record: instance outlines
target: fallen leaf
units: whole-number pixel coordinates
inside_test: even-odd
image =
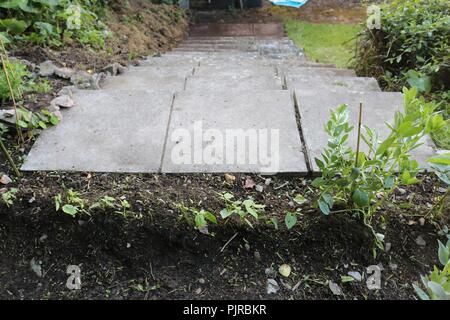
[[[9,176],[5,175],[2,175],[0,179],[0,183],[4,185],[6,185],[12,182],[12,180]]]
[[[331,281],[329,281],[329,287],[333,294],[336,295],[342,295],[342,291],[341,287],[337,284]]]
[[[255,183],[251,178],[247,178],[245,181],[244,188],[247,189],[251,189],[255,187]]]

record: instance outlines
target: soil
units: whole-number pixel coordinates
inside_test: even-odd
[[[420,280],[420,275],[428,273],[437,263],[437,239],[445,240],[438,233],[438,228],[448,224],[450,214],[448,210],[438,217],[427,216],[431,206],[442,196],[443,185],[432,175],[421,176],[421,183],[397,191],[380,211],[386,222],[376,224],[376,230],[386,235],[385,242],[390,244],[390,250],[373,252],[373,237],[357,218],[344,213],[325,216],[314,207],[315,192],[311,187],[309,178],[274,175],[270,184],[260,175],[237,175],[234,183],[227,182],[223,175],[199,174],[183,175],[120,174],[41,172],[29,173],[0,188],[1,196],[13,188],[19,189],[14,203],[8,207],[0,200],[0,299],[298,299],[416,299],[411,284]],[[209,236],[201,233],[181,215],[178,204],[212,211],[217,217],[224,204],[217,198],[217,192],[232,192],[237,200],[251,198],[267,207],[260,218],[278,218],[278,231],[264,219],[253,221],[253,229],[235,219],[225,223],[219,218],[218,226],[210,225]],[[115,209],[95,209],[74,218],[60,211],[56,211],[54,197],[58,195],[66,196],[69,189],[77,191],[88,207],[107,195],[120,201],[126,199],[132,207],[126,212]],[[79,65],[88,68],[96,68],[113,59],[95,61],[94,56],[80,56],[67,53],[53,53],[69,66]],[[382,289],[368,290],[366,268],[371,265],[382,265]],[[81,270],[81,290],[66,289],[68,265],[78,265]],[[16,162],[20,164],[32,144],[33,139],[21,147],[10,144],[16,137],[7,135],[6,140]],[[292,230],[287,230],[284,224],[285,211],[301,210],[298,223]],[[364,276],[361,282],[341,283],[341,276],[346,276],[349,271],[358,271]],[[34,49],[26,57],[37,62],[47,59],[48,49]],[[276,294],[266,294],[267,278],[274,278],[281,287]],[[281,264],[289,264],[293,271],[287,279],[276,272]],[[250,179],[264,188],[263,192],[244,188],[245,179]],[[14,177],[4,157],[0,154],[0,171]],[[328,280],[341,285],[343,295],[334,295],[329,288]],[[299,193],[309,201],[299,207],[292,200]],[[41,265],[41,276],[31,269],[31,262]],[[420,247],[415,241],[420,235],[427,243]],[[114,57],[120,60],[129,53],[118,51]]]

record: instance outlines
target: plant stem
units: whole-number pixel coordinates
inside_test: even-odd
[[[21,175],[18,169],[8,151],[3,143],[2,139],[0,137],[0,148],[2,152],[6,158],[7,160],[10,164],[14,171],[16,176],[18,177],[22,176]]]
[[[356,154],[355,167],[358,167],[358,162],[360,147],[361,133],[362,115],[363,106],[362,102],[360,102],[359,109],[359,114],[358,127],[357,146]]]
[[[16,121],[15,121],[17,133],[22,144],[24,143],[24,140],[21,129],[19,125],[19,120],[20,116],[17,110],[17,107],[14,92],[10,81],[9,74],[3,54],[2,52],[0,55],[1,61],[3,68],[10,93],[11,98],[12,100],[15,113]]]

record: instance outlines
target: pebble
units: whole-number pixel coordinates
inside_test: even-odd
[[[249,251],[250,250],[250,246],[247,242],[244,246],[247,251]]]
[[[256,261],[261,261],[261,256],[259,252],[257,251],[254,252],[254,257]]]
[[[425,220],[423,217],[419,219],[419,224],[422,226],[424,226],[425,222]]]
[[[267,186],[271,184],[272,183],[272,179],[271,178],[267,178],[266,180],[265,178],[265,185],[267,185]]]
[[[41,277],[43,276],[42,269],[40,261],[36,261],[35,258],[32,258],[30,262],[30,266],[32,271],[39,277]]]
[[[342,291],[341,287],[337,284],[331,281],[329,281],[329,287],[333,294],[336,295],[342,295]]]
[[[389,242],[385,244],[385,251],[388,252],[390,251],[392,247],[392,243]]]
[[[43,234],[39,239],[40,242],[43,242],[49,237],[45,234]]]
[[[57,97],[51,101],[50,105],[54,105],[65,108],[70,108],[74,106],[74,100],[68,95],[62,95],[58,97]]]
[[[12,179],[8,176],[4,174],[4,175],[1,176],[0,181],[1,184],[6,185],[12,182]]]
[[[276,274],[275,270],[273,269],[275,268],[270,267],[268,268],[266,268],[265,271],[265,275],[268,276],[274,277]]]
[[[258,192],[263,192],[264,189],[263,186],[260,185],[256,185],[255,190]]]
[[[350,271],[349,270],[348,275],[352,277],[357,281],[358,281],[358,282],[362,280],[362,276],[360,272],[356,271]]]
[[[394,263],[393,263],[389,263],[389,267],[390,269],[395,271],[396,269],[397,271],[398,265]]]
[[[426,246],[426,242],[423,238],[423,237],[419,235],[416,239],[416,244],[423,247]]]
[[[205,284],[206,283],[205,279],[201,278],[197,281],[201,284]]]
[[[269,278],[271,279],[267,279],[267,294],[275,294],[279,291],[280,287],[276,280]]]

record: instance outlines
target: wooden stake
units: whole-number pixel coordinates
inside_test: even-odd
[[[358,167],[358,162],[360,146],[361,134],[362,116],[363,105],[361,101],[360,103],[359,108],[359,112],[358,129],[357,146],[356,155],[355,166]]]
[[[10,164],[14,171],[16,176],[18,177],[22,176],[21,175],[13,160],[8,151],[4,145],[2,140],[0,137],[0,148],[2,152],[6,158],[7,160]]]

